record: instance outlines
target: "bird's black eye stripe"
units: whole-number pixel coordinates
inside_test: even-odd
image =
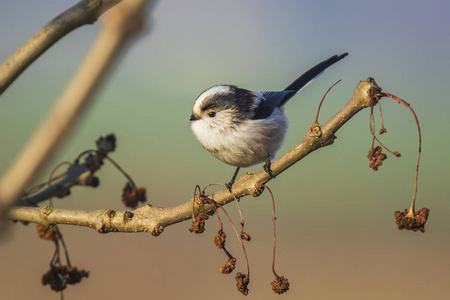
[[[217,114],[213,111],[209,111],[208,114],[208,116],[212,118],[213,117]]]

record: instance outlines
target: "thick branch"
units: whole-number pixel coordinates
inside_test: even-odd
[[[35,222],[46,225],[59,224],[67,224],[84,226],[96,229],[99,233],[114,232],[150,232],[154,235],[159,235],[166,226],[192,218],[192,200],[179,206],[168,208],[158,208],[148,205],[130,212],[117,212],[109,210],[103,210],[90,212],[63,210],[50,207],[43,208],[18,207],[12,208],[9,214],[9,219]],[[335,134],[343,125],[362,109],[370,106],[371,97],[380,91],[372,80],[366,80],[359,83],[356,88],[353,95],[347,104],[333,117],[321,127],[321,135],[313,135],[309,134],[296,146],[289,152],[272,163],[271,167],[273,175],[278,175],[313,151],[325,146],[330,145],[334,142]],[[242,197],[248,195],[258,196],[261,192],[260,184],[272,180],[267,173],[263,170],[254,174],[246,173],[234,184],[232,190],[236,197]],[[209,196],[221,205],[225,205],[235,199],[227,188]],[[212,213],[213,209],[210,204],[199,205],[195,204],[196,213],[201,212]]]
[[[123,0],[82,0],[58,16],[43,27],[0,66],[0,95],[9,87],[12,82],[41,55],[54,44],[63,37],[78,27],[96,22],[99,16],[110,8]]]

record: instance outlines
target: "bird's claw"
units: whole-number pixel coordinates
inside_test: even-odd
[[[273,178],[277,177],[272,174],[271,165],[271,159],[269,158],[268,157],[263,167],[264,171],[272,178]]]
[[[227,183],[225,183],[226,188],[228,189],[231,194],[232,190],[231,192],[232,185],[235,183],[231,181]]]

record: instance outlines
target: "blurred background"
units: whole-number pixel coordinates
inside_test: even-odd
[[[328,95],[322,108],[319,122],[324,123],[347,102],[358,82],[372,76],[383,89],[410,102],[419,117],[423,138],[417,208],[428,207],[431,211],[425,233],[400,231],[394,222],[394,211],[409,208],[413,193],[418,144],[416,124],[409,110],[391,100],[383,99],[382,108],[388,133],[381,137],[384,144],[402,154],[401,159],[389,155],[377,173],[368,167],[367,153],[370,147],[369,110],[362,111],[337,133],[338,138],[333,145],[316,151],[268,184],[274,193],[277,207],[277,273],[290,279],[291,288],[284,296],[278,296],[271,291],[272,223],[271,201],[267,192],[257,198],[245,197],[241,202],[247,231],[253,240],[246,244],[251,272],[249,299],[416,299],[444,299],[450,295],[450,264],[448,162],[449,95],[450,39],[449,2],[444,0],[358,1],[198,1],[167,0],[157,2],[152,9],[146,31],[135,38],[96,95],[94,102],[36,182],[44,181],[59,162],[73,159],[83,150],[94,148],[98,136],[114,133],[118,140],[116,152],[111,155],[139,184],[147,188],[149,204],[168,208],[184,203],[191,198],[195,186],[228,181],[235,169],[220,162],[203,149],[190,131],[188,118],[195,98],[204,90],[215,84],[233,84],[252,90],[281,90],[307,69],[332,55],[348,51],[350,55],[333,67],[289,102],[285,110],[291,127],[279,157],[299,142],[313,122],[319,101],[330,85],[343,79]],[[70,253],[72,264],[90,271],[90,277],[64,291],[66,299],[146,299],[151,298],[180,299],[229,299],[242,297],[235,287],[235,272],[245,272],[243,256],[230,226],[226,225],[227,247],[238,260],[236,271],[227,277],[217,271],[228,258],[211,243],[218,227],[212,217],[203,235],[188,233],[189,221],[166,228],[162,235],[113,233],[102,235],[91,229],[68,226],[60,226]],[[4,172],[39,124],[82,60],[99,29],[98,23],[77,29],[61,40],[24,72],[0,98],[0,173]],[[37,238],[34,225],[11,224],[8,233],[0,238],[0,294],[2,299],[59,299],[59,295],[40,283],[41,275],[47,271],[54,249],[53,244]],[[37,1],[18,0],[0,3],[0,62],[4,61],[43,25],[77,1],[57,0]],[[98,188],[74,188],[71,197],[53,200],[56,207],[81,210],[112,209],[124,211],[120,196],[125,180],[111,165],[105,165],[98,174],[102,182]],[[235,204],[225,207],[239,224]],[[245,170],[252,172],[260,170],[260,165]]]

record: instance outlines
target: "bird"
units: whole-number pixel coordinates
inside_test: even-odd
[[[270,167],[271,161],[283,144],[288,126],[288,120],[284,113],[284,105],[298,92],[322,74],[324,70],[347,56],[348,52],[338,55],[334,55],[311,68],[300,76],[282,91],[253,91],[241,88],[234,85],[215,85],[204,91],[197,97],[193,105],[192,114],[189,119],[191,130],[201,145],[214,156],[223,162],[236,168],[232,178],[226,185],[230,192],[240,168],[252,166],[264,162],[264,170],[273,178]]]

